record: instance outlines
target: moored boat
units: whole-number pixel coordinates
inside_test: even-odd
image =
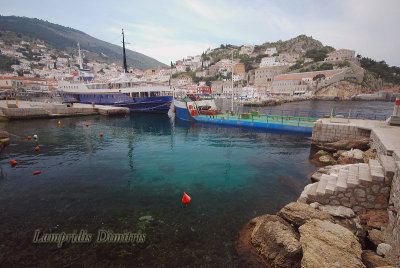
[[[141,83],[136,77],[129,77],[127,70],[125,51],[124,34],[122,30],[123,39],[124,71],[120,77],[112,79],[106,82],[96,82],[93,74],[90,73],[91,70],[83,69],[79,45],[78,43],[80,65],[79,74],[73,81],[60,81],[58,87],[64,103],[83,103],[90,104],[109,105],[129,108],[132,112],[144,112],[167,113],[170,107],[173,97],[173,89],[167,83],[163,84],[159,84]]]
[[[208,115],[216,114],[220,113],[216,106],[214,99],[208,96],[188,96],[181,98],[174,98],[172,108],[174,109],[176,118],[181,120],[188,121],[195,121],[194,116],[201,114]]]

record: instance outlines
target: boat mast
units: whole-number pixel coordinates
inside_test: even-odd
[[[233,51],[232,49],[232,54],[231,69],[232,74],[231,75],[231,82],[232,88],[231,103],[231,112],[233,112],[233,108],[234,96],[233,78]]]
[[[127,70],[127,63],[126,58],[125,45],[124,36],[124,32],[122,28],[123,45],[123,63],[124,73],[125,73],[129,72]]]
[[[83,70],[83,63],[82,65],[83,60],[81,56],[80,46],[79,41],[77,45],[78,47],[78,55],[79,53],[78,62],[81,70],[82,68]]]

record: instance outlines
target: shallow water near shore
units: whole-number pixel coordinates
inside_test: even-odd
[[[235,251],[235,242],[240,228],[251,218],[267,213],[274,214],[290,201],[295,201],[307,181],[306,176],[317,169],[308,162],[311,141],[310,137],[277,133],[257,132],[253,130],[178,122],[174,123],[165,115],[136,114],[126,117],[111,117],[93,116],[61,119],[61,128],[57,123],[59,119],[0,122],[0,128],[10,133],[12,142],[0,155],[0,266],[11,267],[20,265],[33,266],[56,266],[81,265],[103,267],[114,265],[145,267],[237,267],[242,263]],[[39,244],[32,242],[36,228],[47,233],[56,233],[86,230],[94,235],[92,242],[79,244],[65,243],[59,249],[55,243]],[[95,243],[97,234],[102,228],[116,233],[131,232],[143,232],[146,236],[146,242],[137,244]],[[192,200],[189,205],[181,205],[183,192],[189,194]],[[10,167],[9,159],[18,160],[17,167]],[[39,140],[26,140],[27,136],[39,135]],[[41,175],[32,175],[34,170],[41,170]],[[38,144],[40,152],[33,150]]]

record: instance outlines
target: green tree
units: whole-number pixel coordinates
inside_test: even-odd
[[[324,47],[325,48],[317,49],[312,49],[307,51],[305,55],[305,57],[306,57],[310,58],[314,60],[314,62],[323,61],[326,57],[329,52],[330,52],[330,48]]]
[[[14,70],[10,67],[13,65],[18,65],[19,63],[20,62],[16,59],[8,56],[2,55],[0,55],[0,70],[5,71],[10,71]]]

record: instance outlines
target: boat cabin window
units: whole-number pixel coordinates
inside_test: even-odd
[[[131,97],[135,98],[139,97],[139,92],[132,92],[131,95]]]
[[[154,91],[156,92],[150,92],[150,96],[153,97],[160,96],[160,92]]]
[[[141,92],[140,95],[140,97],[149,97],[149,93],[147,92]]]

